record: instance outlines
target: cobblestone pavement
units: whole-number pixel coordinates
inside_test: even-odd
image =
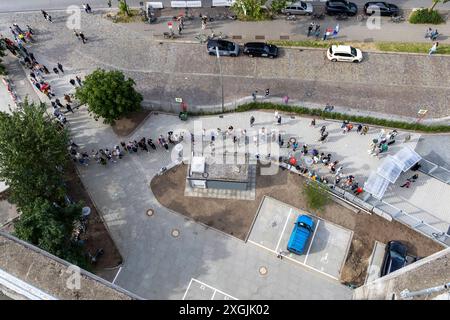
[[[286,50],[281,51],[281,57],[275,60],[267,59],[252,59],[245,57],[221,59],[224,82],[225,101],[231,101],[249,95],[255,90],[262,92],[269,87],[272,95],[280,97],[287,94],[292,98],[304,102],[325,103],[391,114],[415,116],[418,110],[426,106],[430,117],[435,118],[450,115],[448,106],[450,71],[448,57],[434,56],[383,54],[365,54],[365,60],[362,64],[331,63],[326,60],[323,50]],[[97,14],[82,17],[82,29],[88,39],[88,44],[83,44],[65,27],[66,19],[64,13],[54,13],[54,24],[47,23],[39,13],[0,15],[1,32],[9,35],[8,26],[13,22],[32,25],[38,32],[36,37],[38,42],[31,47],[37,58],[52,64],[62,61],[68,71],[80,74],[87,74],[97,67],[120,69],[136,81],[138,90],[143,93],[145,100],[168,106],[173,103],[175,97],[182,97],[190,107],[220,103],[220,80],[217,59],[206,54],[204,45],[161,43],[150,40],[146,34],[133,31],[126,27],[105,20]]]

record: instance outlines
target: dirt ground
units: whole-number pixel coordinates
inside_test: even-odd
[[[368,260],[373,249],[375,240],[385,243],[391,240],[399,240],[406,244],[410,254],[422,257],[427,256],[443,249],[439,244],[411,229],[395,221],[390,222],[374,214],[356,213],[332,201],[323,210],[314,211],[307,209],[307,203],[302,191],[305,177],[282,170],[277,175],[269,176],[260,176],[258,167],[256,185],[256,199],[252,201],[188,197],[184,196],[185,181],[187,166],[182,165],[169,170],[161,176],[156,176],[151,183],[152,190],[159,202],[163,205],[192,219],[244,240],[249,230],[260,203],[264,195],[272,197],[295,207],[309,212],[324,219],[354,231],[353,238],[347,259],[341,274],[341,282],[348,283],[358,286],[364,283],[368,265]]]
[[[121,119],[115,121],[115,123],[112,127],[114,133],[120,137],[126,137],[130,135],[134,130],[140,126],[140,124],[144,122],[151,111],[144,109],[140,111],[133,112],[126,116]]]
[[[95,273],[102,276],[105,272],[105,268],[113,268],[121,264],[122,258],[100,216],[89,195],[83,185],[75,169],[74,163],[69,163],[66,175],[66,182],[70,198],[75,202],[82,201],[84,205],[91,208],[91,212],[88,221],[86,234],[81,237],[85,242],[85,250],[93,255],[98,248],[103,248],[104,253],[93,267],[94,274]]]

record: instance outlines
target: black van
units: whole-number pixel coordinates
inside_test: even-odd
[[[244,48],[243,53],[251,57],[256,56],[274,58],[278,56],[278,47],[274,45],[264,43],[260,42],[249,42],[244,45]]]

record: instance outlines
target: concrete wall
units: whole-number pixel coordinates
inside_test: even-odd
[[[3,232],[0,232],[0,270],[28,284],[57,299],[78,300],[125,300],[140,299],[139,297],[93,274],[81,269],[80,274],[80,289],[72,289],[66,284],[71,283],[72,273],[67,271],[71,264],[40,249],[32,245]],[[0,291],[10,296],[14,299],[20,299],[19,296],[10,295],[7,288],[0,288]]]
[[[447,248],[428,257],[422,259],[412,264],[354,290],[353,299],[358,300],[382,300],[401,299],[400,292],[406,289],[410,291],[416,291],[438,286],[443,285],[450,281],[450,248]],[[414,298],[420,300],[427,299],[431,299],[443,293],[443,292],[428,296],[421,296]]]

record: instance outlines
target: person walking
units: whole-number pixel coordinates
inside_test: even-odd
[[[51,16],[47,14],[47,18],[46,16],[47,21],[50,21],[48,22],[53,23],[52,20]]]
[[[362,124],[358,124],[357,131],[355,132],[362,134],[362,130],[363,128]]]
[[[408,179],[404,184],[400,186],[402,188],[407,187],[405,188],[409,188],[411,183],[410,179],[409,181]]]
[[[431,48],[430,49],[428,54],[431,56],[432,54],[436,53],[437,49],[439,45],[439,42],[435,42]]]
[[[82,81],[80,77],[78,76],[76,76],[76,80],[79,86],[82,86]]]
[[[63,67],[61,63],[58,62],[57,66],[59,70],[63,73],[64,73]]]
[[[66,108],[68,111],[69,112],[75,113],[74,112],[70,104],[68,102],[66,105]]]
[[[268,98],[270,94],[270,90],[268,87],[265,91],[265,98]]]
[[[314,22],[311,22],[308,27],[307,37],[308,37],[310,36],[312,31],[314,27]]]
[[[178,33],[178,35],[181,35],[182,29],[182,27],[180,23],[179,23],[177,27]]]
[[[369,128],[366,124],[362,129],[362,130],[361,134],[364,135],[366,135],[368,133],[369,129]]]
[[[42,10],[41,9],[41,13],[42,13],[45,20],[47,20],[47,15],[48,15],[46,11]]]
[[[80,37],[78,32],[74,29],[73,28],[73,32],[75,36],[76,36],[79,41],[80,39]]]
[[[71,103],[71,98],[68,94],[64,94],[64,99],[67,103]]]
[[[254,102],[256,101],[256,97],[257,91],[256,91],[252,92],[253,103]]]
[[[337,24],[334,29],[332,35],[334,39],[338,34],[340,29],[340,28],[339,24]]]
[[[289,101],[290,97],[287,95],[285,96],[284,96],[283,100],[286,105],[290,102]]]
[[[69,83],[75,87],[76,86],[75,81],[74,79],[70,79],[69,82]]]
[[[54,67],[53,70],[54,73],[58,75],[59,75],[59,71],[58,68]]]
[[[281,115],[278,115],[278,117],[277,121],[278,125],[281,125]]]
[[[92,10],[89,4],[87,3],[86,2],[87,13],[92,13]]]
[[[88,13],[88,9],[86,4],[82,4],[82,6],[86,13]]]
[[[81,31],[79,34],[79,36],[80,38],[84,44],[86,43],[87,39]]]
[[[107,3],[108,7],[111,8],[112,6],[111,0],[108,0]]]
[[[253,127],[255,121],[255,117],[253,116],[251,116],[250,119],[250,126]]]
[[[316,25],[316,28],[314,34],[315,32],[315,39],[317,42],[320,38],[320,33],[321,33],[320,29],[320,25]]]

